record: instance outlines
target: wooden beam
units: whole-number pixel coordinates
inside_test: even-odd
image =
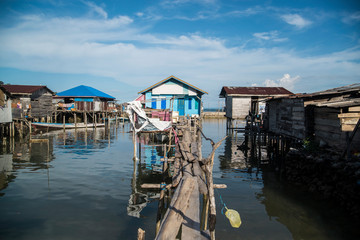
[[[356,113],[352,112],[354,113],[346,113],[338,114],[338,117],[341,118],[357,117],[360,117],[360,113]]]
[[[155,189],[159,189],[162,188],[161,184],[159,183],[145,183],[141,185],[141,188],[147,189],[151,189],[151,188]],[[227,188],[227,185],[225,184],[213,184],[213,188],[216,189],[223,189]],[[172,184],[167,184],[166,186],[166,190],[167,189],[174,187],[177,187]]]
[[[349,112],[360,112],[360,106],[356,106],[354,107],[349,107]]]
[[[145,240],[145,231],[142,229],[140,228],[139,227],[138,232],[137,240]]]
[[[198,184],[195,184],[194,190],[192,191],[188,204],[189,206],[185,213],[185,216],[183,220],[182,226],[182,230],[181,239],[184,240],[200,240],[201,238],[200,225],[200,212],[199,195],[199,191]]]
[[[155,239],[160,240],[175,239],[178,233],[180,227],[182,223],[185,213],[189,206],[189,200],[192,193],[197,183],[196,178],[192,177],[189,177],[182,180],[176,190],[172,200],[168,209],[161,224],[159,232]]]

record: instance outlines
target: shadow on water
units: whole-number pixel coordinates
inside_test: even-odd
[[[245,143],[245,135],[233,136],[227,138],[222,152],[218,153],[220,178],[214,181],[227,184],[229,188],[219,191],[218,199],[221,195],[228,208],[236,209],[240,213],[243,223],[239,229],[232,229],[225,216],[221,216],[222,206],[221,200],[217,202],[218,212],[217,230],[216,235],[221,239],[325,239],[359,239],[360,235],[358,228],[359,221],[352,218],[334,203],[326,201],[315,195],[304,190],[300,187],[289,184],[285,179],[281,179],[269,163],[266,146],[259,146],[258,139],[253,143],[250,137]]]

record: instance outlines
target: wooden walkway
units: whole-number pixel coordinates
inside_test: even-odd
[[[198,120],[194,119],[187,119],[189,120],[173,127],[170,139],[175,139],[175,156],[172,160],[173,167],[172,183],[166,185],[164,181],[160,184],[143,184],[142,188],[160,188],[159,208],[157,221],[156,238],[154,238],[159,240],[164,239],[215,239],[216,209],[214,193],[214,188],[226,188],[226,185],[214,184],[212,174],[215,152],[225,138],[215,144],[211,139],[205,137],[202,133]],[[202,136],[212,144],[212,153],[207,157],[203,159],[201,151],[201,140]],[[164,199],[165,191],[170,190],[175,187],[173,196],[165,214],[162,214],[161,210],[164,206]],[[145,234],[140,228],[138,234],[138,239],[144,239]],[[168,163],[165,158],[164,164],[163,173],[167,173],[168,169]],[[174,144],[170,142],[169,145]]]

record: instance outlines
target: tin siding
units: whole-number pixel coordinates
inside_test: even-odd
[[[0,110],[0,123],[5,123],[12,122],[12,113],[11,109],[12,111],[11,105],[12,101],[11,100],[7,100],[7,102],[5,106],[6,107],[1,107]]]
[[[251,105],[251,99],[252,98],[248,97],[243,98],[233,97],[232,106],[232,114],[231,114],[233,119],[245,119],[245,118],[249,113]]]

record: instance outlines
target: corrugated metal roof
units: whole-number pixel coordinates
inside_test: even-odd
[[[225,94],[230,95],[244,95],[261,96],[286,95],[293,94],[293,93],[282,87],[232,87],[224,86],[220,92],[220,96],[225,97]]]
[[[5,88],[4,89],[3,85],[0,85],[0,90],[1,90],[7,95],[10,97],[12,97],[11,93]]]
[[[40,89],[45,88],[50,92],[53,93],[50,89],[45,86],[29,85],[2,85],[7,91],[13,94],[28,93],[32,93]]]
[[[115,97],[113,97],[103,92],[91,87],[83,85],[81,85],[64,91],[58,93],[57,96],[64,97],[98,97],[102,98],[115,99]]]
[[[337,95],[346,93],[351,92],[355,92],[359,91],[360,93],[360,83],[356,83],[354,84],[348,85],[335,88],[322,91],[302,95],[302,97],[313,97],[325,95]]]
[[[172,75],[171,76],[151,86],[137,93],[140,94],[144,93],[146,92],[172,79],[176,80],[188,86],[189,86],[194,89],[204,94],[208,94],[208,93],[188,83]]]
[[[287,98],[301,98],[305,99],[318,98],[326,98],[330,97],[343,95],[345,94],[356,93],[360,94],[360,83],[356,83],[354,84],[348,85],[322,91],[311,93],[300,93],[291,95],[286,97]]]

